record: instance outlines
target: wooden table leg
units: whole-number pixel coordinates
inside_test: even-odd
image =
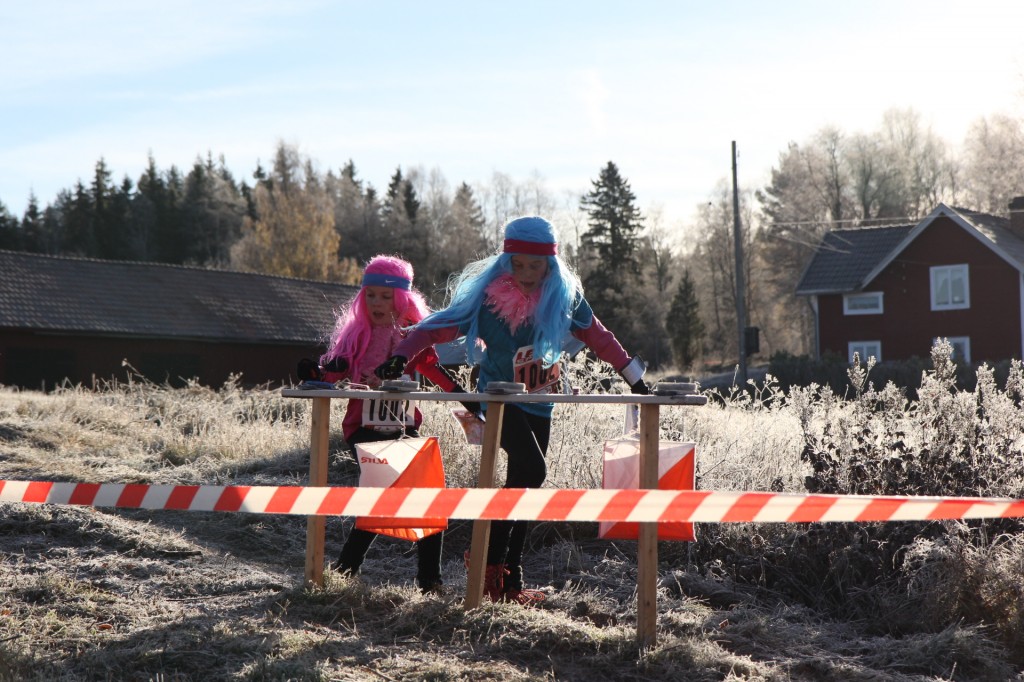
[[[473,525],[467,581],[467,591],[465,599],[465,608],[470,609],[478,607],[482,603],[490,527],[490,520],[475,520]],[[500,438],[505,404],[500,402],[488,404],[481,452],[480,471],[477,488],[492,488],[494,484],[494,476],[497,453],[500,447]]]
[[[312,398],[311,439],[309,479],[309,486],[326,486],[328,481],[328,452],[330,409],[331,398]],[[325,529],[326,516],[308,516],[307,521],[307,539],[305,573],[306,584],[321,587],[324,583],[323,575],[324,561]]]
[[[639,523],[638,550],[637,620],[637,634],[638,644],[642,647],[649,647],[656,644],[657,636],[657,570],[658,564],[657,541],[658,523]],[[658,489],[659,404],[643,404],[640,409],[639,489]]]

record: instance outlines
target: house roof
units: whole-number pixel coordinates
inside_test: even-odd
[[[43,255],[0,250],[0,328],[28,329],[58,333],[85,333],[97,335],[268,343],[319,343],[333,326],[334,308],[355,293],[356,287],[327,282],[163,264],[115,261]]]
[[[1009,219],[960,208],[952,208],[953,211],[987,238],[991,243],[991,247],[1002,257],[1019,270],[1024,270],[1024,241],[1009,230]]]
[[[889,254],[901,243],[914,226],[910,225],[833,230],[825,234],[815,253],[803,274],[796,291],[798,295],[824,294],[853,291],[859,289],[866,276]]]
[[[937,218],[947,217],[974,236],[1012,266],[1024,273],[1024,241],[1009,230],[1009,222],[1007,218],[960,208],[952,208],[940,203],[929,215],[915,225],[837,230],[826,233],[798,285],[796,295],[808,295],[851,292],[863,289],[879,274]]]

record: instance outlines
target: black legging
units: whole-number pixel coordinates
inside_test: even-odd
[[[528,414],[517,406],[510,404],[505,406],[501,435],[501,447],[506,451],[508,459],[505,488],[540,488],[546,477],[546,467],[545,456],[549,445],[551,418]],[[522,588],[521,561],[530,523],[523,521],[492,521],[487,558],[487,564],[505,564],[510,572],[506,585],[513,588]]]
[[[417,582],[422,587],[428,587],[440,581],[443,533],[435,533],[416,542],[418,563]],[[342,549],[338,564],[344,570],[358,571],[368,550],[377,537],[376,533],[353,527]],[[355,444],[366,442],[398,439],[398,433],[384,433],[360,427],[347,442],[352,447],[352,456],[356,459]],[[412,427],[406,427],[405,434],[410,437],[418,437],[418,431]]]

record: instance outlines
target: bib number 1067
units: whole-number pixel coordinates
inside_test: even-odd
[[[560,380],[560,367],[559,362],[545,368],[542,360],[534,357],[534,349],[532,345],[522,347],[517,350],[513,359],[513,368],[514,380],[524,384],[528,393],[551,393],[551,387]]]

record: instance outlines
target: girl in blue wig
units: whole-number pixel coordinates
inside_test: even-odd
[[[557,390],[560,380],[559,361],[563,343],[570,333],[591,348],[597,356],[618,370],[634,393],[649,393],[643,378],[645,368],[640,358],[630,358],[613,334],[601,324],[584,298],[579,278],[559,256],[552,224],[540,217],[521,217],[506,224],[502,248],[497,253],[468,265],[451,283],[449,305],[418,322],[388,360],[375,370],[380,378],[397,378],[403,373],[408,359],[430,346],[465,336],[470,363],[480,363],[478,390],[485,390],[490,381],[523,383],[529,393],[549,393]],[[506,488],[538,488],[546,478],[545,456],[548,447],[553,403],[507,404],[502,424],[501,445],[508,455]],[[491,527],[484,592],[494,601],[512,601],[527,605],[543,599],[542,591],[523,589],[522,556],[529,525],[524,521],[494,521]]]

